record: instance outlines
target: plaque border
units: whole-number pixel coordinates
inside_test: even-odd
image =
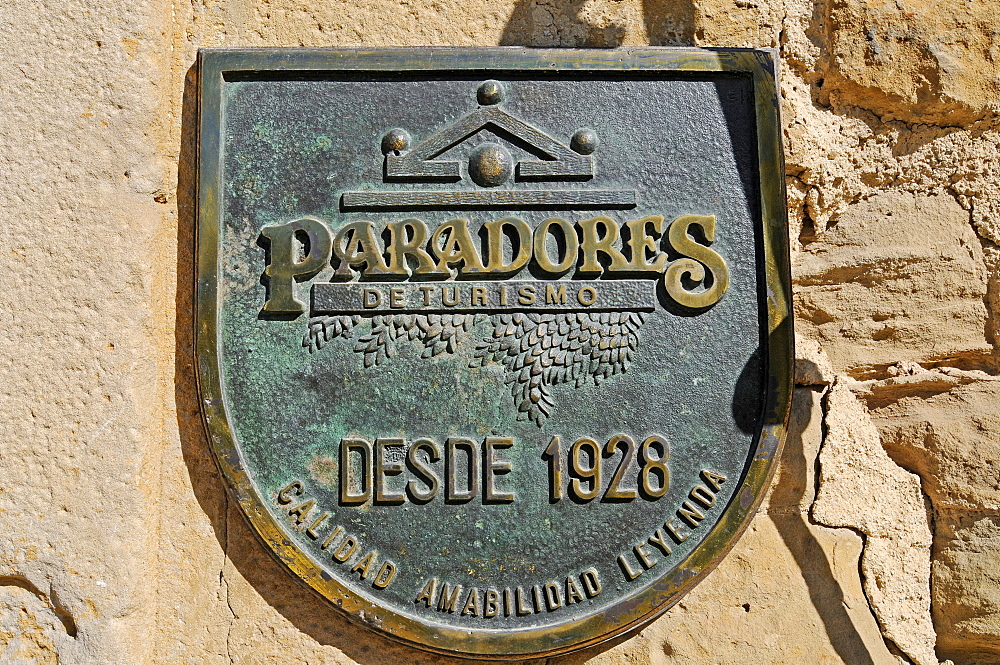
[[[650,623],[674,605],[729,553],[755,514],[770,483],[785,437],[791,401],[794,346],[777,60],[775,49],[723,49],[644,47],[609,49],[532,49],[520,47],[459,48],[211,48],[198,51],[197,207],[195,293],[195,330],[196,380],[202,417],[209,444],[232,498],[238,503],[258,539],[277,560],[351,620],[409,646],[453,657],[516,660],[553,656],[600,644]],[[476,72],[487,78],[491,72],[601,72],[728,73],[751,77],[754,91],[762,226],[763,273],[767,312],[765,397],[760,432],[736,494],[704,540],[673,570],[644,591],[590,616],[543,627],[470,631],[413,619],[370,602],[326,574],[290,541],[270,514],[243,466],[226,411],[218,346],[218,288],[222,184],[222,86],[228,73],[259,74],[263,73],[326,72]]]

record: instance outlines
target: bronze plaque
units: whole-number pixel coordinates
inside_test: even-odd
[[[644,48],[596,51],[498,49],[206,50],[200,53],[200,96],[197,353],[201,399],[210,442],[234,496],[262,541],[287,568],[353,619],[411,645],[451,655],[509,659],[560,654],[605,640],[659,616],[716,565],[755,514],[780,447],[788,411],[792,346],[783,186],[774,55],[771,51]]]

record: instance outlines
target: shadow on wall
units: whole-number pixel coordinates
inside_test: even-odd
[[[847,604],[844,592],[835,576],[826,552],[810,529],[808,512],[779,510],[770,511],[769,517],[774,523],[785,545],[791,553],[805,582],[811,602],[817,611],[834,650],[843,661],[852,665],[874,665],[873,658],[859,631],[846,609]],[[817,460],[807,455],[804,435],[811,421],[810,412],[796,409],[794,405],[780,461],[782,475],[779,482],[772,486],[768,502],[769,506],[810,506],[815,498],[815,487],[807,479],[807,475],[818,476]],[[793,399],[802,400],[811,389],[807,388],[795,388]]]
[[[500,44],[511,46],[614,47],[622,45],[626,32],[626,27],[620,17],[604,15],[587,15],[588,0],[518,0],[516,5],[503,31]],[[694,3],[690,0],[642,0],[642,18],[649,45],[693,45],[695,26]]]

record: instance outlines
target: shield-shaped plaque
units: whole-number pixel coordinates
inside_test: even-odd
[[[657,617],[711,570],[731,547],[759,505],[781,444],[790,400],[791,320],[775,65],[771,51],[649,48],[591,51],[501,49],[207,50],[200,55],[200,98],[197,346],[200,395],[212,448],[233,494],[263,543],[292,572],[349,616],[410,645],[461,656],[515,658],[558,654],[605,640]]]

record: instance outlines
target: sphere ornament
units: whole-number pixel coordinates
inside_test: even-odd
[[[599,144],[599,140],[597,134],[591,129],[585,128],[579,130],[572,136],[570,146],[572,150],[582,155],[590,155],[595,151]]]
[[[503,88],[500,82],[492,79],[483,82],[479,87],[477,91],[477,100],[482,105],[495,105],[503,100]]]
[[[398,153],[408,149],[412,138],[406,130],[399,128],[395,128],[386,133],[383,137],[381,143],[381,149],[383,154]]]
[[[484,143],[476,148],[469,157],[469,173],[474,182],[485,187],[491,187],[501,185],[509,179],[513,172],[513,160],[507,149],[496,143]]]

